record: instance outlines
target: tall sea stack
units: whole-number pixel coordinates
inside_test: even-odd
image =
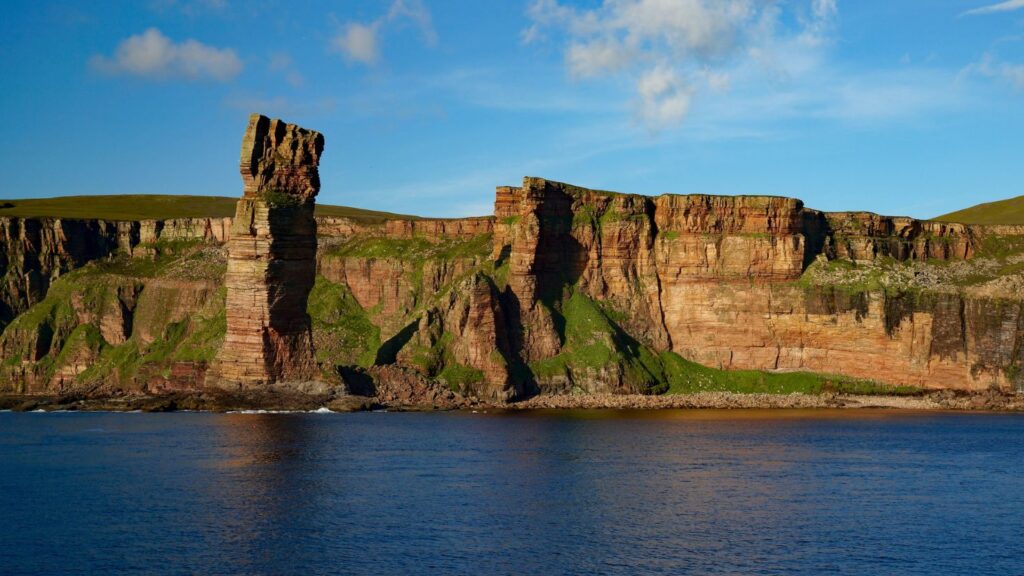
[[[307,301],[315,279],[317,236],[314,216],[315,198],[320,188],[318,165],[325,141],[320,133],[253,113],[242,142],[240,169],[244,186],[243,196],[238,202],[227,247],[228,261],[225,279],[227,328],[225,340],[211,368],[208,382],[222,388],[245,389],[281,383],[301,384],[316,381],[317,374]]]

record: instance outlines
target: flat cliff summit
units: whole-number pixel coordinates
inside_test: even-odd
[[[811,210],[792,197],[665,195],[655,197],[599,191],[533,177],[496,189],[493,217],[430,219],[353,211],[315,212],[323,134],[253,114],[243,137],[240,169],[244,188],[232,218],[221,215],[157,218],[64,217],[26,213],[0,216],[0,393],[13,398],[164,399],[164,407],[206,407],[225,394],[264,406],[273,393],[337,406],[450,407],[474,404],[500,405],[531,398],[658,396],[712,392],[919,395],[933,390],[1011,395],[1024,389],[1024,226],[975,224]]]

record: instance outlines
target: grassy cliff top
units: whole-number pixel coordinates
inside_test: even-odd
[[[236,198],[213,196],[176,195],[97,195],[93,196],[68,196],[52,198],[0,200],[0,217],[54,217],[74,219],[135,220],[206,217],[229,217],[234,215]],[[371,223],[394,219],[415,219],[419,217],[341,206],[319,205],[315,206],[317,216],[334,217],[344,217],[359,221]]]
[[[989,224],[1020,225],[1024,224],[1024,195],[1009,199],[979,204],[971,207],[934,218],[934,220],[964,223],[969,224]]]
[[[665,196],[670,197],[695,198],[721,198],[766,199],[779,199],[803,203],[800,199],[788,196],[765,194],[722,194],[700,193],[632,193],[589,188],[572,184],[539,177],[528,176],[524,178],[523,186],[528,185],[529,181],[545,182],[549,184],[561,187],[570,192],[584,193],[589,192],[599,195],[644,197],[653,199]]]

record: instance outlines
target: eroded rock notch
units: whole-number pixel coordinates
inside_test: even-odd
[[[308,383],[318,379],[307,302],[315,280],[317,235],[314,213],[315,199],[320,187],[318,165],[325,141],[320,133],[253,113],[242,143],[240,168],[245,192],[238,202],[227,247],[228,261],[225,279],[227,329],[224,342],[211,369],[210,384],[229,388],[246,388],[281,383]]]

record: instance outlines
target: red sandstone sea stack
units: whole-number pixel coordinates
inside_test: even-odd
[[[315,278],[317,238],[314,214],[315,198],[320,188],[318,165],[325,141],[320,133],[253,113],[242,142],[240,169],[245,192],[238,202],[227,247],[228,261],[225,279],[227,330],[223,345],[211,368],[208,383],[222,388],[243,389],[274,384],[306,384],[318,380],[307,303]]]

